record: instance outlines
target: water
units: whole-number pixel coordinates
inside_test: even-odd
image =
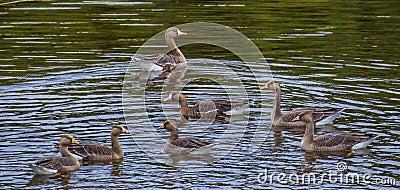
[[[292,187],[277,182],[261,184],[257,177],[267,169],[269,174],[276,173],[296,174],[313,173],[320,175],[331,170],[336,172],[336,166],[341,161],[347,164],[349,173],[371,174],[374,178],[394,178],[398,181],[400,161],[399,136],[399,55],[395,52],[399,45],[397,30],[399,26],[399,3],[395,1],[312,2],[288,3],[281,1],[268,2],[216,1],[192,2],[170,1],[155,2],[99,1],[37,1],[6,4],[0,5],[0,15],[3,19],[0,25],[0,58],[1,76],[0,80],[1,170],[0,185],[5,188],[152,188],[211,188],[215,187],[238,188],[253,188]],[[161,103],[166,94],[160,85],[136,88],[147,92],[144,103],[134,92],[132,96],[123,96],[125,74],[128,68],[132,77],[141,77],[139,70],[130,66],[130,58],[146,40],[168,27],[189,22],[213,22],[229,26],[241,32],[253,41],[264,54],[274,78],[282,83],[282,107],[284,111],[305,106],[345,107],[346,109],[331,127],[316,130],[317,135],[332,131],[365,132],[380,135],[367,150],[351,157],[341,154],[334,155],[306,153],[299,148],[303,131],[289,130],[269,132],[269,117],[265,112],[271,110],[271,93],[258,91],[259,86],[271,78],[266,64],[247,63],[248,67],[255,69],[253,74],[237,56],[220,47],[202,44],[191,44],[180,47],[188,60],[186,75],[175,87],[182,88],[188,97],[189,105],[203,99],[226,97],[229,90],[242,99],[241,87],[245,88],[250,102],[249,117],[234,117],[228,124],[193,122],[181,122],[177,112],[177,105]],[[126,155],[124,161],[119,163],[86,165],[66,178],[53,178],[45,179],[35,176],[27,164],[46,156],[58,155],[52,145],[65,133],[73,134],[80,142],[96,142],[109,145],[109,135],[111,126],[119,123],[128,126],[136,142],[128,135],[121,135],[120,141]],[[182,127],[181,136],[195,136],[221,142],[212,155],[199,158],[172,158],[162,153],[162,145],[168,137],[168,132],[155,130],[167,117],[175,119]],[[244,86],[229,83],[224,90],[213,81],[203,79],[191,80],[200,73],[210,76],[220,76],[221,80],[230,75],[219,70],[227,66],[237,75]],[[317,187],[351,187],[344,183],[331,183],[327,181]],[[360,183],[357,188],[382,188],[382,185]],[[258,149],[254,150],[248,145],[252,142]],[[263,144],[258,144],[251,139],[262,140]],[[385,184],[385,188],[398,187]]]

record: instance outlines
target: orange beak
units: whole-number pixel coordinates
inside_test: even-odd
[[[78,144],[80,143],[73,138],[71,144]]]
[[[293,122],[296,121],[300,121],[300,117],[298,116],[292,120]]]
[[[162,123],[158,129],[164,129],[165,127],[164,126],[164,122],[163,125]]]

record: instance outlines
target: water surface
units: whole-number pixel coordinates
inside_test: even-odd
[[[400,81],[398,46],[399,6],[398,1],[362,1],[342,2],[310,1],[297,3],[252,1],[203,1],[199,2],[167,1],[130,2],[126,1],[33,1],[0,5],[1,22],[0,27],[0,112],[1,136],[0,145],[1,186],[5,188],[149,188],[153,187],[168,188],[253,188],[292,187],[288,184],[258,182],[258,175],[266,170],[270,172],[292,174],[315,173],[321,175],[329,170],[336,171],[337,164],[342,161],[348,165],[346,172],[363,174],[370,173],[374,178],[394,178],[398,181],[400,173],[399,125]],[[128,104],[130,112],[124,112],[122,93],[125,75],[130,63],[130,58],[147,39],[169,27],[190,22],[214,22],[232,27],[248,37],[260,48],[268,64],[244,63],[234,54],[220,47],[203,44],[189,44],[181,48],[188,60],[187,76],[178,84],[188,96],[189,105],[207,98],[224,98],[227,94],[226,89],[204,78],[192,81],[190,77],[202,72],[212,75],[228,76],[214,68],[228,66],[238,75],[251,103],[249,116],[244,118],[234,118],[228,123],[203,124],[196,122],[180,122],[176,104],[160,103],[166,94],[159,85],[143,87],[146,91],[145,108],[141,102]],[[316,134],[324,134],[330,131],[365,132],[380,135],[368,150],[350,157],[342,154],[332,155],[307,153],[299,149],[303,131],[286,130],[270,132],[268,116],[259,114],[271,109],[272,92],[260,92],[256,78],[262,83],[270,80],[269,67],[274,78],[282,83],[282,106],[284,111],[306,106],[342,107],[347,108],[331,127],[316,130]],[[44,179],[34,175],[27,164],[46,156],[58,155],[52,145],[65,133],[73,134],[80,142],[97,142],[109,145],[109,136],[111,125],[120,124],[132,126],[129,131],[136,136],[135,141],[128,135],[121,136],[120,141],[126,155],[122,163],[85,165],[65,179],[55,178]],[[214,155],[197,158],[173,158],[162,153],[162,145],[168,137],[168,133],[155,130],[168,117],[175,118],[182,127],[182,136],[196,136],[218,141],[225,133],[233,137],[228,147],[218,146]],[[262,144],[254,151],[249,145],[256,129],[261,129]],[[350,184],[325,182],[317,187],[350,187]],[[142,149],[138,144],[145,143],[154,148],[157,158]],[[379,189],[381,185],[361,183],[356,187]],[[130,67],[132,72],[127,74],[140,77],[140,70]],[[158,138],[153,137],[142,131],[154,131]],[[228,84],[227,89],[238,90],[238,86]],[[257,69],[253,74],[246,66]],[[199,167],[178,167],[195,165]]]

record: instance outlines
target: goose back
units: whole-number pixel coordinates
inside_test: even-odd
[[[120,157],[113,152],[111,148],[105,146],[100,144],[82,144],[78,145],[73,145],[69,147],[68,148],[71,153],[80,157],[84,160],[108,160],[119,159]]]
[[[172,144],[179,147],[188,148],[199,148],[203,146],[205,146],[211,144],[211,142],[204,141],[198,138],[194,137],[189,137],[187,138],[177,139],[170,142]]]
[[[243,102],[244,101],[236,100],[233,101],[220,99],[207,100],[201,101],[189,108],[185,95],[184,94],[174,91],[169,94],[169,96],[164,99],[164,102],[171,101],[178,101],[181,107],[180,111],[182,115],[185,119],[192,118],[200,118],[203,116],[217,118],[215,117],[226,116],[227,112],[233,109],[241,110],[241,113],[234,113],[239,114],[243,113],[244,109],[239,109],[248,105]]]

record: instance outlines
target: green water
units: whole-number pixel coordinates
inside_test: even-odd
[[[258,183],[257,176],[264,171],[304,174],[312,172],[320,175],[335,168],[341,160],[349,166],[346,172],[369,173],[376,179],[398,178],[400,162],[399,137],[400,88],[399,56],[400,2],[396,1],[199,1],[148,1],[144,2],[110,1],[22,1],[6,4],[0,2],[0,127],[0,166],[1,170],[0,185],[5,188],[27,188],[31,189],[48,188],[196,188],[298,188],[289,184],[271,183]],[[243,138],[240,144],[222,158],[218,157],[220,146],[211,157],[176,159],[162,153],[162,145],[169,135],[164,132],[156,132],[163,140],[148,141],[148,145],[159,142],[154,151],[160,154],[157,161],[139,146],[142,141],[153,139],[151,135],[140,133],[158,126],[169,116],[177,118],[176,104],[162,104],[160,100],[165,95],[160,86],[146,87],[146,113],[139,111],[144,109],[142,104],[132,101],[127,107],[134,111],[125,116],[122,93],[125,73],[130,65],[131,56],[150,38],[169,27],[192,22],[207,22],[225,25],[243,33],[260,49],[269,67],[255,63],[243,63],[236,55],[221,47],[203,44],[189,44],[180,48],[188,60],[188,69],[182,82],[190,82],[193,76],[202,72],[224,78],[230,76],[214,68],[228,66],[239,75],[244,84],[251,102],[248,120],[239,118],[227,124],[211,124],[205,127],[198,123],[183,123],[182,136],[196,136],[217,140],[232,127],[229,133],[233,139]],[[263,111],[271,111],[271,93],[258,91],[260,84],[255,81],[268,81],[270,72],[282,85],[282,111],[308,106],[342,107],[347,108],[330,128],[316,130],[317,135],[333,132],[364,132],[380,135],[365,152],[353,156],[304,153],[299,147],[303,131],[269,131],[270,122],[259,114]],[[51,177],[46,179],[35,176],[27,164],[46,156],[58,155],[52,146],[64,132],[72,134],[85,143],[89,141],[110,145],[109,136],[110,126],[117,123],[132,125],[129,132],[141,135],[141,139],[133,139],[129,135],[120,137],[120,141],[126,156],[122,163],[91,165],[85,165],[65,179]],[[213,83],[204,79],[198,79],[183,87],[191,104],[207,98],[224,98],[226,92]],[[251,136],[242,130],[258,128],[265,129],[262,143],[254,153],[245,144],[251,141]],[[343,187],[352,188],[351,184],[326,182],[314,187],[323,188]],[[360,183],[356,187],[377,189],[399,187],[390,185]],[[200,163],[200,167],[177,167],[187,164]],[[134,77],[140,74],[139,68],[130,68]],[[257,72],[251,73],[246,67],[257,68]],[[233,84],[226,89],[237,89]]]

